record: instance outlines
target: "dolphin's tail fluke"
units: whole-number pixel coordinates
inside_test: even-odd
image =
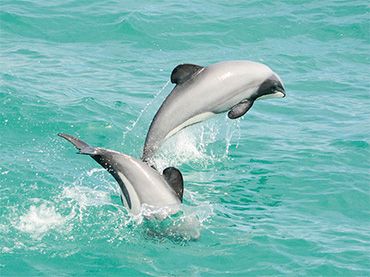
[[[101,148],[95,148],[91,146],[79,139],[70,135],[62,133],[60,133],[57,135],[63,138],[70,142],[79,150],[78,154],[83,154],[91,156],[91,157],[111,174],[119,184],[127,202],[128,207],[131,209],[131,201],[127,189],[124,184],[121,178],[117,173],[114,167],[116,163],[114,159],[112,159],[112,150],[105,149]],[[115,155],[118,153],[114,151]],[[123,154],[119,154],[122,156]]]
[[[62,133],[60,133],[57,135],[67,140],[73,144],[79,151],[78,153],[92,156],[93,155],[97,155],[97,149],[91,146],[79,139],[70,135]]]

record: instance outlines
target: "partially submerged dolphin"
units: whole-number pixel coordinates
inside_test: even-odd
[[[127,155],[115,151],[97,147],[91,147],[86,143],[70,135],[60,133],[59,136],[69,141],[79,150],[79,154],[89,155],[110,173],[118,183],[122,191],[123,197],[121,197],[124,205],[132,214],[136,215],[140,213],[143,205],[153,211],[152,215],[155,217],[163,218],[170,214],[177,213],[183,197],[183,178],[181,172],[177,169],[173,167],[169,167],[164,170],[162,175],[144,162]]]
[[[187,126],[200,122],[214,115],[228,111],[228,118],[233,119],[243,116],[252,106],[255,100],[264,98],[285,97],[285,90],[280,77],[267,66],[260,63],[248,61],[226,61],[205,67],[191,64],[183,64],[179,65],[172,71],[171,80],[176,86],[167,97],[156,114],[152,122],[146,138],[142,157],[143,161],[150,161],[153,156],[165,140]]]

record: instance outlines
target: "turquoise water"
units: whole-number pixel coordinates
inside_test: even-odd
[[[169,1],[142,3],[135,1],[124,4],[118,1],[20,1],[2,0],[1,5],[0,61],[1,77],[0,104],[0,276],[26,276],[35,275],[58,276],[83,275],[114,276],[240,276],[269,275],[292,276],[370,276],[370,108],[369,91],[370,79],[370,9],[367,1],[235,1],[231,3],[196,1],[185,4]],[[76,155],[72,146],[55,135],[60,131],[81,137],[93,145],[113,149],[139,157],[150,122],[163,99],[173,88],[168,82],[171,71],[179,63],[211,64],[220,60],[246,59],[266,63],[283,78],[288,98],[259,101],[243,119],[231,121],[223,115],[185,130],[166,143],[156,160],[159,169],[171,164],[179,167],[185,179],[183,214],[163,222],[139,222],[130,216],[120,202],[118,187],[113,178],[88,157]],[[175,228],[181,235],[172,235]]]

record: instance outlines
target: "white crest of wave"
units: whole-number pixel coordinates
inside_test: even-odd
[[[28,233],[35,239],[39,239],[46,233],[50,230],[58,227],[59,226],[63,225],[66,220],[66,217],[64,217],[59,213],[56,210],[54,205],[50,203],[43,203],[39,206],[31,205],[28,211],[24,215],[20,216],[18,223],[14,226],[19,230],[23,232]]]

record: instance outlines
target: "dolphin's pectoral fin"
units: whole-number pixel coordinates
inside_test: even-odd
[[[232,107],[232,108],[228,113],[228,117],[231,119],[235,119],[240,117],[244,115],[253,105],[254,101],[250,100],[245,100],[241,102]]]
[[[178,197],[182,203],[184,187],[183,186],[183,178],[181,172],[177,169],[173,167],[168,167],[163,171],[163,175],[167,182],[172,188],[175,192]]]
[[[174,68],[171,74],[171,82],[176,84],[178,85],[183,83],[190,79],[196,73],[204,68],[204,67],[198,65],[190,64],[180,64]]]

